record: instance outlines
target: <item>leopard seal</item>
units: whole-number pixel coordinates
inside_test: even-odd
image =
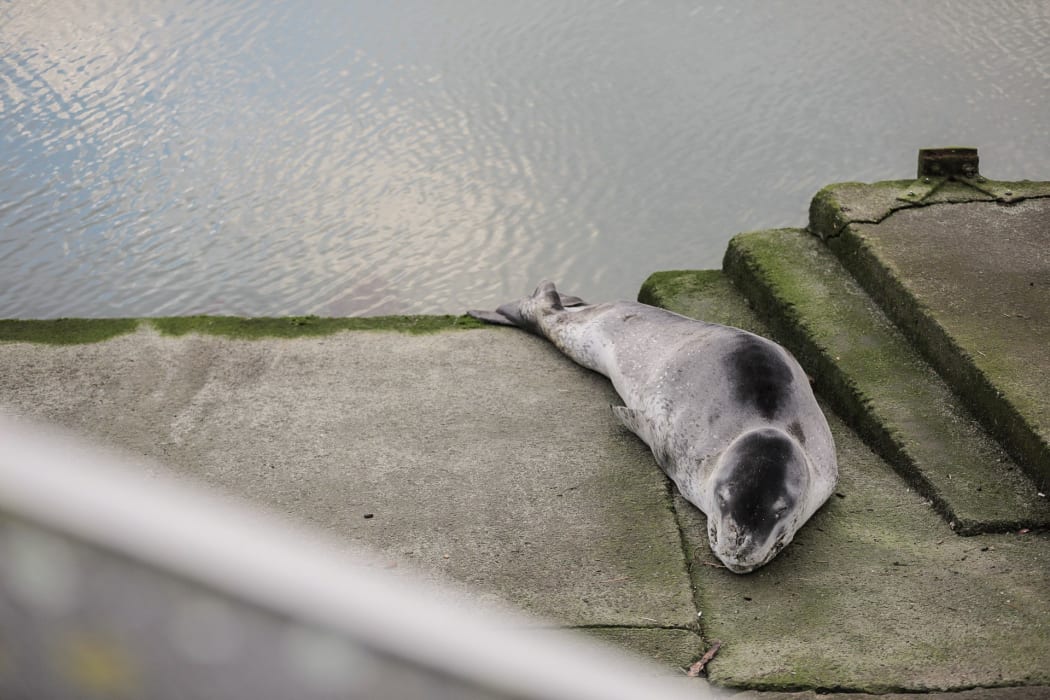
[[[798,530],[834,492],[838,471],[834,440],[804,371],[789,352],[770,340],[740,329],[696,320],[636,301],[588,304],[578,298],[560,294],[553,283],[544,280],[530,296],[500,306],[496,311],[467,311],[470,316],[489,323],[516,326],[545,337],[572,360],[609,378],[625,405],[612,407],[617,419],[649,446],[658,464],[686,498],[707,516],[709,545],[716,556],[734,573],[748,573],[766,564],[791,541]]]

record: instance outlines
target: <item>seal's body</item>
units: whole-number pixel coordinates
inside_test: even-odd
[[[488,322],[521,327],[543,336],[578,363],[608,377],[626,405],[612,408],[621,422],[648,444],[661,468],[674,481],[682,495],[707,514],[710,548],[730,570],[743,574],[768,563],[833,492],[838,474],[833,438],[803,370],[786,350],[769,340],[739,329],[695,320],[661,309],[632,301],[588,305],[577,298],[560,295],[551,282],[543,282],[532,296],[501,306],[496,312],[470,311],[470,315]]]

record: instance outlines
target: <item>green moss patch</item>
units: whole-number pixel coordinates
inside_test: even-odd
[[[34,320],[0,319],[0,342],[14,342],[37,343],[53,345],[64,345],[101,342],[136,330],[139,324],[139,319],[72,319],[62,318],[50,320]]]
[[[663,302],[683,298],[684,296],[701,295],[720,290],[726,282],[720,270],[674,270],[656,272],[650,275],[641,286],[638,296],[639,302],[661,307]]]
[[[442,315],[350,318],[325,318],[314,316],[255,318],[216,316],[193,316],[144,319],[80,319],[24,320],[0,319],[0,342],[19,342],[61,345],[101,342],[136,330],[141,323],[148,323],[164,335],[177,336],[196,333],[242,339],[311,337],[331,334],[342,331],[393,331],[416,334],[484,327],[481,322],[466,316]]]
[[[150,323],[165,335],[181,336],[190,333],[208,334],[240,339],[267,338],[291,338],[327,335],[342,331],[395,331],[415,334],[483,327],[482,323],[466,316],[441,315],[437,316],[400,316],[345,318],[326,318],[314,316],[302,316],[267,318],[251,318],[216,316],[194,316],[151,319]]]
[[[664,271],[653,273],[643,284],[638,296],[638,301],[704,321],[737,327],[768,336],[767,329],[761,324],[742,295],[733,286],[728,277],[719,270],[682,270],[678,271]]]

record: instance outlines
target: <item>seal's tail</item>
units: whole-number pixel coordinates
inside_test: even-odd
[[[556,289],[554,283],[546,280],[541,282],[531,296],[503,304],[494,311],[476,310],[466,311],[469,316],[488,323],[519,327],[535,331],[537,318],[544,312],[559,311],[569,307],[585,306],[586,302],[575,296],[560,294]]]

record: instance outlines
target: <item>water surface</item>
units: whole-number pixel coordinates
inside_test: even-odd
[[[650,271],[718,266],[729,236],[748,229],[804,225],[809,199],[825,183],[912,177],[919,147],[958,144],[979,146],[985,175],[1050,180],[1050,5],[1042,2],[667,2],[464,2],[159,1],[72,3],[57,1],[0,3],[0,317],[441,313],[497,303],[520,295],[545,276],[587,299],[632,298]]]

